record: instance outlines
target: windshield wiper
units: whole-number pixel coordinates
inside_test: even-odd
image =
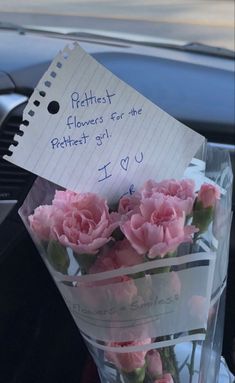
[[[113,41],[121,43],[142,45],[161,48],[166,48],[185,51],[198,53],[210,55],[227,58],[235,58],[235,51],[225,48],[217,47],[197,42],[187,42],[177,41],[161,38],[157,38],[150,36],[145,36],[133,35],[128,33],[102,32],[101,33],[82,31],[73,31],[65,34],[68,36],[80,38],[97,39],[104,39],[107,41]]]
[[[185,44],[183,47],[184,50],[192,52],[207,54],[212,55],[229,58],[235,58],[235,52],[229,49],[225,48],[211,46],[204,44],[196,42],[192,42]]]
[[[226,48],[216,47],[197,42],[190,42],[178,41],[155,37],[122,32],[106,31],[79,29],[78,30],[64,27],[47,27],[27,25],[23,26],[8,22],[0,22],[0,29],[14,30],[19,32],[20,34],[24,34],[28,32],[39,33],[65,38],[71,38],[86,41],[92,40],[92,42],[98,42],[102,41],[102,43],[111,44],[116,43],[114,44],[122,46],[129,44],[134,44],[160,48],[165,48],[196,53],[201,54],[234,59],[235,55],[234,51]]]
[[[1,22],[0,20],[0,29],[10,30],[17,31],[21,34],[25,34],[25,33],[27,29],[23,27],[20,25],[9,22]]]

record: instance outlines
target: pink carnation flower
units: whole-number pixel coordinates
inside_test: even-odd
[[[111,248],[109,252],[102,256],[98,257],[94,264],[93,264],[89,270],[89,274],[94,274],[102,272],[110,271],[121,267],[130,265],[135,261],[135,256],[139,262],[139,256],[126,240],[123,240],[126,242],[119,245],[119,242]],[[94,282],[93,285],[96,286],[106,286],[106,292],[108,292],[109,296],[113,297],[117,303],[126,303],[130,304],[135,296],[136,297],[138,291],[136,286],[134,280],[125,275],[120,276],[116,277],[102,281]],[[129,263],[124,257],[122,253],[123,260],[118,258],[116,251],[118,251],[120,246],[121,247],[126,245],[127,252],[126,256],[130,255]]]
[[[139,193],[135,193],[135,194],[128,196],[124,196],[120,199],[118,208],[118,212],[124,219],[131,216],[133,214],[137,212],[139,212],[139,207],[141,199],[141,195]]]
[[[73,203],[76,203],[76,198],[77,200],[78,193],[72,192],[74,191],[67,190],[59,191],[61,190],[56,190],[55,193],[54,198],[52,202],[52,205],[57,208],[63,211],[64,212],[66,212],[70,210]]]
[[[173,179],[168,180],[164,180],[158,183],[152,180],[147,181],[144,185],[142,189],[142,194],[143,198],[149,198],[153,197],[156,193],[160,193],[170,197],[175,197],[177,200],[177,204],[185,211],[186,215],[190,214],[192,210],[195,198],[196,197],[194,189],[195,189],[195,184],[193,180],[187,179],[178,181]]]
[[[53,214],[53,209],[51,205],[43,205],[45,206],[40,206],[35,209],[34,214],[28,217],[30,225],[31,230],[37,235],[40,240],[48,241],[50,237],[51,226]]]
[[[71,247],[76,253],[81,254],[83,253],[96,254],[100,248],[112,239],[111,235],[114,229],[118,226],[118,222],[113,219],[114,217],[108,210],[107,202],[96,194],[90,193],[79,194],[73,192],[67,191],[56,191],[54,199],[51,206],[42,206],[36,209],[33,215],[29,217],[30,226],[35,233],[41,238],[47,240],[51,239],[58,240],[62,245]]]
[[[82,299],[84,303],[89,309],[100,308],[107,304],[108,299],[112,301],[112,304],[131,304],[133,300],[137,295],[138,291],[136,286],[134,280],[125,275],[101,281],[90,282],[85,284],[79,283],[78,286]],[[98,287],[103,287],[101,289]]]
[[[117,303],[120,304],[131,304],[133,300],[137,295],[138,291],[136,286],[134,280],[125,275],[118,277],[114,279],[116,283],[119,282],[119,283],[112,287],[112,295]]]
[[[153,382],[155,383],[174,383],[174,381],[172,375],[168,373],[165,374],[161,377],[163,378],[157,379]]]
[[[124,240],[117,242],[115,246],[114,247],[114,256],[118,267],[127,267],[136,265],[142,263],[143,261],[142,257],[138,254],[134,248],[132,247],[127,239],[124,239]]]
[[[194,317],[198,318],[200,322],[203,322],[204,318],[206,318],[207,311],[207,304],[206,297],[198,295],[194,295],[189,299],[188,304],[189,312],[192,317]],[[208,320],[210,321],[212,318],[215,312],[215,310],[213,306],[211,307],[210,308],[208,314]]]
[[[214,207],[216,203],[216,201],[220,199],[220,191],[218,187],[214,185],[210,184],[204,183],[201,187],[199,191],[197,200],[202,203],[203,208]]]
[[[106,253],[98,257],[95,262],[90,268],[89,273],[96,273],[103,272],[120,268],[125,267],[133,266],[143,262],[142,258],[130,244],[128,240],[124,238],[124,240],[116,242]]]
[[[107,360],[113,363],[118,369],[122,370],[127,373],[131,372],[136,369],[138,368],[142,368],[145,364],[145,356],[147,352],[148,351],[128,352],[127,348],[127,352],[123,353],[113,352],[109,351],[105,353]],[[122,342],[111,342],[107,343],[107,346],[113,347],[117,347],[140,346],[152,343],[151,342],[151,340],[152,339],[148,338],[142,341]]]
[[[72,248],[76,253],[88,253],[93,254],[97,253],[99,249],[111,239],[111,235],[117,224],[113,223],[109,214],[107,203],[106,201],[95,194],[91,193],[86,193],[82,194],[76,194],[76,196],[71,202],[70,209],[64,214],[62,222],[58,214],[58,222],[55,223],[53,230],[59,242],[64,245]]]
[[[133,214],[128,221],[122,223],[120,227],[124,234],[131,244],[139,254],[144,254],[148,253],[149,258],[163,257],[168,253],[174,252],[181,243],[191,241],[191,234],[198,230],[193,226],[185,226],[185,213],[177,203],[177,199],[171,198],[170,199],[166,196],[159,194],[146,199],[143,199],[140,205],[140,213]]]
[[[111,252],[112,251],[108,251],[105,255],[98,256],[97,258],[89,270],[89,274],[95,274],[108,271],[113,270],[118,268],[117,262],[116,262],[115,258]]]
[[[191,297],[188,303],[188,306],[190,314],[192,317],[196,317],[197,318],[202,322],[205,317],[206,313],[206,298],[202,296],[196,295],[195,295]]]

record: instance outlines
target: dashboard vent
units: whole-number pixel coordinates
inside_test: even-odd
[[[17,132],[19,132],[19,128],[22,121],[22,115],[25,104],[23,104],[13,109],[8,115],[0,127],[0,200],[15,200],[22,201],[24,198],[35,177],[30,173],[23,169],[14,165],[7,161],[5,161],[2,157],[9,152],[8,151],[11,144],[14,144],[14,137]]]

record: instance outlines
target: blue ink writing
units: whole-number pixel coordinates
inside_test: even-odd
[[[141,163],[143,160],[143,152],[140,152],[140,153],[137,158],[137,155],[135,155],[135,160],[137,163]]]
[[[112,99],[115,95],[115,93],[111,93],[106,89],[105,95],[98,96],[94,94],[92,90],[88,90],[90,91],[84,93],[84,97],[80,99],[80,94],[76,91],[71,94],[71,98],[72,106],[73,109],[77,109],[85,107],[86,108],[90,107],[91,105],[102,104],[112,104]]]
[[[129,163],[129,156],[126,157],[122,159],[121,158],[120,164],[123,170],[127,171]]]
[[[111,139],[111,134],[109,133],[107,129],[105,129],[105,132],[100,134],[96,136],[96,140],[97,146],[101,146],[102,145],[104,140],[109,140],[110,137]]]
[[[58,137],[53,138],[50,142],[52,146],[52,149],[57,149],[61,148],[64,149],[70,147],[87,144],[89,136],[90,135],[87,135],[83,132],[79,139],[74,139],[69,136],[67,137],[63,136],[63,138],[62,139],[56,138]]]
[[[112,113],[110,118],[114,121],[118,121],[122,119],[124,115],[124,113],[119,114],[116,112],[114,112]]]
[[[130,188],[129,189],[129,194],[132,195],[135,193],[135,189],[134,184],[131,184]]]
[[[134,116],[141,115],[142,111],[142,108],[141,108],[137,110],[133,107],[129,112],[128,114],[132,116]]]
[[[105,121],[104,120],[102,116],[92,119],[85,121],[81,121],[77,120],[77,117],[71,115],[67,117],[67,121],[66,125],[70,128],[68,129],[77,128],[85,127],[91,125],[96,125],[101,124]]]
[[[136,163],[139,164],[142,162],[143,162],[144,157],[143,152],[139,152],[141,153],[136,154],[134,158],[128,156],[121,158],[120,163],[121,168],[125,171],[127,172],[127,171],[132,164],[133,164],[134,160],[135,160]]]
[[[128,191],[123,194],[122,194],[120,198],[121,198],[127,195],[133,195],[135,193],[135,189],[134,184],[131,184],[128,190]]]
[[[111,172],[110,175],[107,170],[107,167],[112,163],[110,162],[109,162],[102,167],[97,170],[102,172],[103,173],[104,171],[104,174],[102,174],[103,178],[98,179],[98,182],[101,182],[107,179],[112,176]]]

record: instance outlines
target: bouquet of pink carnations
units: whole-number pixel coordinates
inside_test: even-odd
[[[227,184],[220,182],[224,168],[216,171],[217,180],[209,178],[197,188],[193,179],[155,181],[151,180],[145,181],[140,189],[131,195],[122,196],[115,205],[109,206],[105,199],[94,193],[77,193],[59,188],[45,180],[37,179],[20,212],[22,217],[59,289],[93,356],[102,382],[143,383],[177,383],[216,382],[208,376],[208,364],[217,373],[220,351],[212,358],[217,317],[226,279],[226,265],[221,269],[221,256],[226,264],[227,260],[231,207],[231,172],[227,176]],[[215,270],[220,271],[220,276],[215,276]]]

